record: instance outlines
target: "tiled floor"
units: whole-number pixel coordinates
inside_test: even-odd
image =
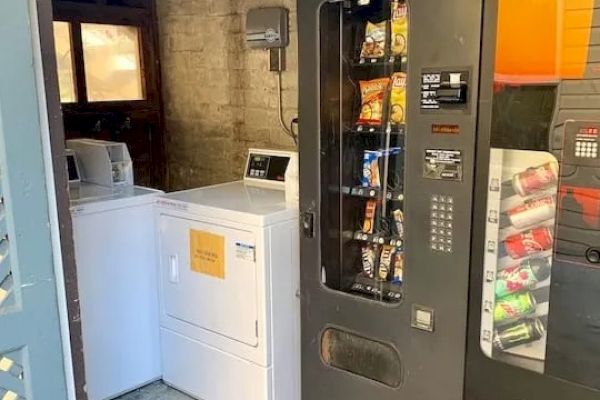
[[[157,382],[150,385],[125,395],[115,400],[193,400],[192,398],[174,389],[170,388],[161,382]]]

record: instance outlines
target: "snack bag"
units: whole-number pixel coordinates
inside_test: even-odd
[[[369,81],[360,81],[361,99],[361,112],[358,120],[358,124],[371,125],[381,125],[383,116],[383,106],[385,94],[390,81],[390,78],[381,78]]]
[[[390,275],[392,268],[392,263],[394,255],[397,249],[393,246],[388,245],[384,245],[381,255],[380,260],[378,272],[378,276],[380,280],[387,280]]]
[[[406,74],[401,72],[392,74],[392,85],[390,101],[391,106],[390,117],[391,123],[396,125],[405,123],[406,95]]]
[[[361,184],[363,187],[378,188],[381,186],[380,172],[379,167],[379,159],[381,155],[379,151],[368,151],[368,150],[364,152],[363,161],[363,174],[361,180]]]
[[[400,252],[395,253],[394,262],[394,268],[392,281],[395,283],[402,283],[403,279],[404,259],[404,254]]]
[[[367,22],[365,38],[362,47],[361,54],[361,58],[367,58],[371,59],[384,57],[386,44],[386,21],[379,23],[375,23]]]
[[[397,56],[407,56],[408,25],[408,9],[406,3],[394,0],[391,5],[391,49],[392,55]]]
[[[398,209],[397,209],[393,211],[393,216],[395,224],[398,237],[403,238],[404,234],[404,215],[402,210]]]
[[[377,200],[368,200],[366,204],[365,215],[363,226],[363,232],[367,234],[372,234],[374,229],[375,217],[377,205]]]
[[[370,245],[366,245],[362,247],[361,257],[363,273],[368,277],[373,278],[375,273],[376,251],[377,245],[372,246]]]

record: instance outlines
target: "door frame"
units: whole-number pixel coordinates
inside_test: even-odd
[[[79,305],[77,300],[79,299],[70,207],[67,173],[64,164],[65,145],[64,138],[64,129],[57,76],[53,29],[53,13],[51,0],[29,0],[31,13],[34,62],[38,92],[43,152],[50,219],[50,224],[59,313],[68,400],[87,400],[87,395],[84,389],[85,381],[85,371]]]

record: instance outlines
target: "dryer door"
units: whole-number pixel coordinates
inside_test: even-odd
[[[254,347],[258,346],[258,284],[254,234],[249,231],[237,230],[217,225],[163,215],[161,215],[161,276],[163,291],[163,301],[166,314],[170,316],[208,331]]]

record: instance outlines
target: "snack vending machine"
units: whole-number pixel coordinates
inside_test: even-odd
[[[600,400],[600,82],[600,0],[456,0],[443,2],[431,0],[304,0],[299,2],[300,72],[300,164],[302,236],[301,245],[303,399],[486,400]]]
[[[306,0],[298,1],[300,25],[300,161],[302,236],[303,398],[309,400],[342,399],[434,399],[455,400],[462,399],[466,342],[472,196],[480,48],[481,4],[479,0],[436,1],[370,0],[338,1]]]
[[[469,334],[465,398],[495,400],[518,399],[600,399],[600,152],[600,87],[599,52],[600,2],[596,0],[526,2],[511,0],[486,1],[483,29],[482,65],[471,279]]]

